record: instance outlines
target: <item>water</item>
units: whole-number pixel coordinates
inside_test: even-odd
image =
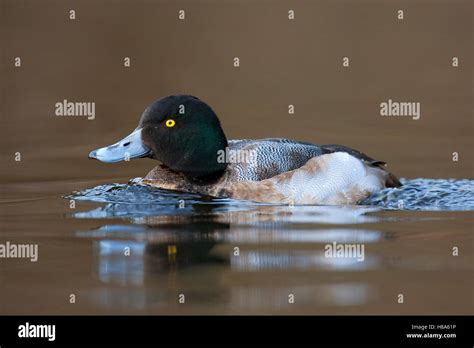
[[[397,189],[393,188],[389,188],[381,191],[373,195],[361,203],[382,207],[384,209],[407,210],[440,211],[465,211],[474,210],[474,181],[466,179],[465,180],[447,179],[419,179],[409,180],[401,180],[403,187]]]
[[[57,309],[42,309],[47,312],[72,313],[92,312],[97,313],[307,313],[412,313],[422,309],[428,313],[466,313],[472,310],[472,303],[457,299],[469,297],[469,287],[460,286],[464,281],[471,285],[472,260],[470,256],[451,257],[451,248],[464,238],[472,240],[473,180],[442,180],[416,179],[403,181],[404,185],[401,189],[387,189],[369,198],[361,206],[281,206],[206,197],[126,184],[106,184],[76,192],[66,198],[75,200],[81,212],[66,213],[62,222],[93,221],[94,228],[74,227],[71,236],[56,237],[57,248],[71,239],[78,249],[88,250],[85,268],[73,274],[57,260],[49,266],[63,274],[55,286],[71,288],[81,284],[81,303],[74,307],[63,304]],[[362,243],[365,247],[364,261],[353,258],[326,258],[324,246],[334,243]],[[397,305],[395,295],[404,292],[412,304],[408,306]],[[58,251],[69,256],[62,262],[75,264],[73,255],[79,251]],[[178,294],[185,294],[186,305],[178,305]],[[58,214],[47,214],[41,218],[59,219]],[[17,313],[19,309],[7,304],[7,311]],[[294,295],[297,301],[289,304],[288,295]],[[124,250],[129,250],[130,256],[124,256]],[[461,256],[470,250],[464,247]],[[400,210],[400,201],[406,202]]]
[[[36,241],[40,251],[39,261],[34,264],[24,260],[7,260],[2,272],[3,280],[2,297],[10,300],[2,303],[2,312],[12,314],[30,313],[59,314],[111,313],[196,314],[274,314],[445,313],[472,313],[472,263],[473,180],[446,180],[416,179],[403,180],[403,188],[383,190],[358,206],[287,206],[218,199],[127,184],[102,184],[95,186],[87,182],[79,184],[88,188],[68,195],[60,194],[78,185],[76,181],[56,181],[51,183],[11,185],[3,188],[7,198],[15,193],[15,199],[4,199],[1,205],[3,239],[13,241]],[[364,258],[325,258],[325,246],[334,243],[364,244]],[[410,305],[398,304],[395,297],[402,292]],[[73,305],[68,302],[72,292],[79,300]],[[459,256],[452,256],[452,249],[456,245],[460,250]],[[185,294],[185,304],[178,304],[179,294]],[[289,303],[289,295],[294,296],[295,302]]]

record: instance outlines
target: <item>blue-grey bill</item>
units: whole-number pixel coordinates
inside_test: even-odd
[[[151,150],[146,146],[142,143],[142,139],[141,135],[142,129],[140,128],[135,130],[129,135],[118,142],[112,145],[94,150],[90,152],[89,157],[95,159],[105,162],[110,163],[122,161],[127,161],[134,158],[144,157],[150,154]]]

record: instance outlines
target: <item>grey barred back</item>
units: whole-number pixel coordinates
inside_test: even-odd
[[[255,151],[256,155],[256,160],[252,163],[241,162],[228,164],[231,170],[226,171],[231,175],[230,179],[238,181],[261,181],[275,176],[301,167],[311,158],[326,154],[338,152],[344,152],[349,154],[371,166],[380,168],[384,170],[385,162],[376,160],[357,150],[341,145],[328,144],[322,145],[318,145],[305,142],[300,142],[284,138],[268,138],[259,140],[247,139],[229,140],[228,144],[230,150],[236,150]],[[387,187],[397,187],[401,186],[399,180],[392,174],[387,171],[388,177],[386,183]]]
[[[234,180],[241,181],[261,181],[272,177],[298,168],[302,166],[310,159],[324,153],[320,146],[303,142],[297,142],[292,140],[281,138],[266,138],[268,139],[251,140],[249,139],[229,140],[229,150],[235,150],[254,151],[256,159],[253,163],[238,162],[230,164],[232,168],[231,172]]]

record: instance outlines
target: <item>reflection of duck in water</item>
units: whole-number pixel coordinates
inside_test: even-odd
[[[302,308],[309,304],[325,305],[329,303],[342,306],[359,304],[369,300],[370,289],[367,284],[326,280],[312,284],[307,283],[307,272],[330,271],[357,271],[378,266],[378,259],[368,256],[368,262],[361,263],[354,260],[323,257],[323,248],[307,249],[308,245],[316,243],[343,242],[375,243],[383,236],[379,231],[360,229],[334,229],[308,230],[304,229],[286,230],[267,228],[229,228],[227,224],[190,221],[186,223],[159,223],[159,229],[145,225],[107,225],[95,230],[79,233],[84,237],[102,237],[95,243],[95,267],[98,278],[105,284],[91,293],[93,300],[111,309],[133,308],[146,309],[152,312],[176,314],[178,296],[185,293],[188,306],[182,310],[202,310],[202,306],[210,305],[236,309],[289,308],[288,294],[295,293]],[[288,285],[287,276],[295,270],[305,270]],[[269,276],[275,270],[281,271],[280,276]],[[235,255],[235,244],[240,246],[239,254]],[[130,256],[123,255],[125,248],[129,248]],[[269,243],[274,244],[275,248],[264,247]],[[256,272],[262,272],[262,276],[255,276]],[[299,248],[304,242],[305,248]]]
[[[147,274],[155,274],[166,272],[171,269],[182,269],[199,264],[218,263],[227,263],[226,259],[210,251],[219,243],[211,236],[216,230],[221,231],[229,228],[228,224],[201,222],[182,224],[161,224],[159,229],[137,226],[116,225],[104,226],[96,230],[80,233],[84,236],[101,236],[101,240],[96,242],[97,253],[100,258],[99,263],[99,272],[101,280],[116,279],[123,280],[128,278],[132,279],[143,277]],[[139,234],[146,234],[146,240],[136,239]],[[107,237],[118,237],[122,239],[110,239]]]
[[[213,196],[273,203],[316,204],[353,204],[386,187],[395,187],[400,186],[398,179],[383,168],[384,163],[373,159],[358,151],[339,145],[317,145],[285,139],[233,140],[227,141],[217,116],[207,104],[193,96],[179,95],[166,97],[154,102],[144,111],[138,126],[131,134],[115,144],[91,152],[89,157],[106,162],[113,162],[140,157],[150,157],[161,162],[142,180],[143,184],[161,188],[203,194]]]
[[[147,240],[146,253],[148,255],[156,260],[160,258],[168,261],[164,263],[169,267],[185,267],[197,264],[218,263],[226,263],[225,259],[211,253],[211,249],[219,243],[212,237],[215,231],[229,230],[229,225],[224,223],[218,223],[203,221],[192,221],[194,222],[180,223],[160,224],[159,228],[156,233],[148,234]]]

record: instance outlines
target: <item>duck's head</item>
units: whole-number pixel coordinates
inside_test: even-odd
[[[115,162],[143,157],[149,157],[157,160],[172,170],[182,173],[192,178],[203,178],[217,176],[225,170],[227,164],[218,162],[218,155],[220,150],[225,150],[227,146],[227,140],[215,113],[208,105],[194,96],[183,95],[165,97],[156,101],[146,108],[142,115],[138,126],[131,134],[114,144],[90,152],[89,157],[105,162]]]

